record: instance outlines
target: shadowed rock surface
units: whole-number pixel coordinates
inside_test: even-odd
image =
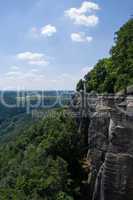
[[[88,148],[87,158],[84,163],[83,167],[84,167],[87,174],[85,177],[83,185],[83,194],[86,194],[84,199],[91,200],[133,200],[133,111],[133,100],[132,95],[124,96],[126,95],[99,95],[101,96],[87,95],[81,95],[82,100],[80,101],[81,107],[81,118],[79,118],[80,124],[79,129],[81,133],[83,142]],[[86,138],[86,137],[88,134],[88,144]],[[85,150],[82,155],[86,155]]]
[[[90,194],[90,198],[92,198],[92,194],[94,190],[94,187],[97,176],[100,168],[104,161],[105,156],[107,149],[109,140],[108,139],[108,130],[110,118],[108,113],[106,112],[95,112],[92,118],[89,129],[89,133],[88,138],[89,144],[88,159],[91,160],[91,167],[89,176]]]
[[[127,113],[122,113],[115,109],[110,116],[110,124],[109,121],[109,116],[106,114],[103,115],[102,113],[100,117],[95,117],[100,115],[100,112],[94,115],[89,129],[89,140],[90,144],[94,144],[93,152],[91,147],[89,150],[89,153],[91,150],[92,164],[92,174],[94,174],[91,179],[91,184],[95,184],[94,189],[92,186],[93,200],[133,200],[133,129],[132,124],[133,120],[131,115],[129,117]],[[105,160],[103,155],[105,152]]]

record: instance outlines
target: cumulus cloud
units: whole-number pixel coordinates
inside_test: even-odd
[[[43,36],[44,37],[52,37],[57,31],[56,27],[50,24],[47,25],[40,28],[34,27],[31,28],[30,32],[30,36],[32,36],[34,38],[39,38]]]
[[[65,11],[65,16],[69,17],[74,23],[74,24],[88,26],[86,27],[90,26],[94,26],[98,24],[99,20],[99,18],[92,12],[99,10],[100,8],[98,4],[92,2],[86,1],[85,1],[81,4],[80,8],[70,8],[70,9]],[[88,14],[89,13],[91,14]]]
[[[41,66],[45,66],[49,64],[48,60],[46,59],[44,54],[38,53],[28,52],[25,52],[17,54],[17,58],[20,60],[28,62],[28,64]]]
[[[90,36],[86,36],[84,32],[81,32],[77,33],[72,33],[71,36],[72,41],[77,42],[90,42],[94,39]]]
[[[51,25],[52,24],[49,24],[41,28],[41,33],[43,36],[50,37],[54,35],[52,34],[55,34],[57,32],[56,27]]]
[[[80,13],[84,13],[89,11],[90,12],[93,10],[99,10],[100,9],[98,4],[94,3],[95,2],[84,1],[81,6],[78,10]]]

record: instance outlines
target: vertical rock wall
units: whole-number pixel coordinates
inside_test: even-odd
[[[88,156],[88,158],[92,160],[91,165],[91,173],[90,184],[92,184],[92,191],[93,195],[91,195],[91,199],[96,200],[133,200],[133,126],[133,120],[131,117],[130,119],[124,114],[115,111],[115,113],[111,114],[110,119],[108,113],[103,113],[97,112],[92,118],[89,130],[89,142],[90,146]]]
[[[88,179],[88,180],[90,187],[90,199],[92,199],[92,197],[94,190],[96,179],[97,179],[100,168],[102,165],[104,161],[106,152],[107,152],[108,144],[109,141],[108,136],[109,135],[108,132],[109,122],[110,120],[109,113],[105,112],[95,112],[93,116],[90,124],[89,131],[88,139],[89,143],[88,158],[91,162],[91,166],[90,173]]]

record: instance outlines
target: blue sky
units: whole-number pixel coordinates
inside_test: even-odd
[[[50,90],[57,89],[74,89],[78,80],[83,77],[86,72],[91,69],[94,64],[100,59],[109,55],[109,50],[113,43],[114,34],[130,17],[133,13],[133,0],[93,0],[89,1],[77,0],[27,0],[6,0],[0,2],[0,84],[0,89],[46,89]]]

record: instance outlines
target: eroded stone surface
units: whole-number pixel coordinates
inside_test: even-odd
[[[104,161],[105,155],[108,147],[109,137],[108,139],[109,133],[108,135],[108,130],[110,119],[109,113],[105,112],[100,112],[102,113],[96,112],[93,116],[90,124],[89,131],[88,140],[89,144],[88,159],[91,160],[91,167],[88,181],[91,189],[90,190],[90,198],[92,198],[92,196],[94,189],[95,183],[99,170],[101,166]]]
[[[129,122],[127,117],[123,118],[124,117],[120,117],[120,113],[115,112],[117,113],[111,117],[109,129],[109,144],[107,152],[105,156],[105,160],[101,166],[96,178],[95,187],[93,195],[93,200],[133,200],[133,130],[132,125],[128,126]],[[93,128],[96,130],[97,132],[97,128]],[[124,118],[124,123],[123,121]],[[127,124],[126,122],[127,119]],[[131,125],[131,120],[130,123]]]

